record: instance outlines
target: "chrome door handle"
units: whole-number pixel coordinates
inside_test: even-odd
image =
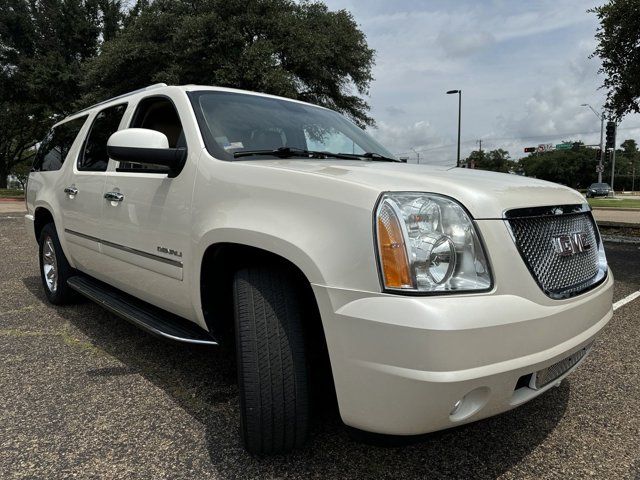
[[[108,192],[104,194],[104,198],[107,200],[114,202],[121,202],[124,200],[124,196],[122,193],[116,192]]]
[[[69,195],[74,196],[78,194],[78,190],[77,188],[73,186],[69,186],[69,187],[64,188],[64,193]]]

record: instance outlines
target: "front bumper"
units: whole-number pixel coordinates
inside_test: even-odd
[[[422,434],[477,420],[506,411],[537,396],[566,376],[574,367],[541,389],[516,388],[519,379],[551,365],[590,345],[612,316],[613,277],[610,272],[606,281],[591,291],[567,301],[534,301],[519,295],[503,293],[499,285],[491,294],[430,297],[410,297],[332,288],[314,284],[314,290],[321,312],[342,419],[347,425],[370,432],[398,435]],[[455,404],[464,397],[464,403],[451,415]]]

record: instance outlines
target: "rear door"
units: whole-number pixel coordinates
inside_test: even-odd
[[[84,139],[72,169],[68,169],[69,174],[64,189],[60,192],[64,224],[64,233],[70,256],[78,269],[93,275],[101,271],[102,265],[100,240],[102,235],[101,219],[104,202],[102,198],[108,163],[106,144],[110,135],[118,130],[127,106],[127,102],[102,109],[92,117],[90,127]]]
[[[104,266],[105,280],[118,288],[174,313],[189,318],[194,317],[188,288],[185,284],[183,266],[187,263],[190,252],[191,212],[191,201],[196,162],[200,151],[185,135],[184,123],[193,117],[184,92],[177,91],[173,94],[145,96],[138,101],[128,126],[155,130],[166,134],[170,148],[187,147],[188,155],[184,168],[175,178],[169,178],[167,167],[111,161],[107,173],[103,196],[118,197],[121,201],[103,200],[103,234],[102,253],[110,259]]]

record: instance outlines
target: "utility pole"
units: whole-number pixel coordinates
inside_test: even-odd
[[[602,183],[602,175],[605,155],[604,140],[604,130],[605,116],[603,111],[601,117],[601,124],[600,147],[600,156],[598,170],[598,183]]]
[[[414,149],[416,148],[410,148],[410,150],[411,150],[416,154],[417,160],[417,164],[420,164],[420,153],[416,150]]]
[[[604,146],[604,133],[605,115],[604,111],[599,114],[596,111],[591,105],[587,104],[582,104],[581,106],[590,108],[593,112],[600,120],[601,124],[600,147],[600,155],[598,169],[598,183],[602,183],[602,174],[604,161],[606,152]]]
[[[613,123],[612,142],[612,156],[611,179],[611,187],[612,195],[615,197],[614,181],[615,177],[615,169],[616,147],[617,123],[615,120],[609,123]]]
[[[481,158],[483,158],[482,141],[482,139],[478,139],[477,142],[479,145],[479,150]],[[475,169],[475,161],[472,157],[470,163],[470,164],[468,167],[468,168]]]
[[[448,94],[458,94],[459,105],[458,106],[458,125],[457,146],[457,159],[456,166],[460,168],[460,148],[461,126],[461,100],[462,90],[457,89],[455,90],[450,90],[445,93]]]

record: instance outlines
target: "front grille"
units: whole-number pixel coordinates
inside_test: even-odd
[[[566,298],[580,293],[598,284],[606,274],[606,267],[600,259],[604,258],[597,229],[590,211],[583,206],[562,206],[551,208],[510,210],[505,216],[520,254],[535,279],[543,291],[552,298]]]

